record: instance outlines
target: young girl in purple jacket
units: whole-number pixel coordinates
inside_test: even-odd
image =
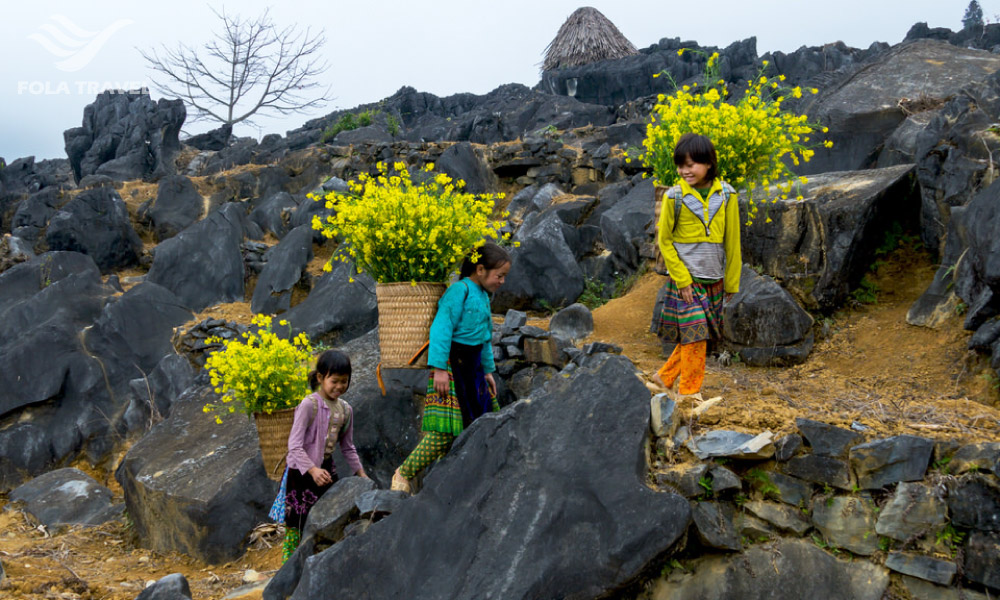
[[[341,396],[349,388],[352,372],[350,359],[345,353],[330,349],[319,356],[315,370],[310,373],[309,380],[313,393],[305,397],[295,410],[293,425],[288,439],[287,472],[285,499],[285,517],[286,535],[283,547],[283,557],[285,561],[299,545],[302,529],[312,507],[329,487],[338,480],[331,453],[338,444],[344,457],[354,474],[367,479],[353,442],[353,409]]]

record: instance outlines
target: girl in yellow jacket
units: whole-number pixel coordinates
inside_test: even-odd
[[[705,136],[689,133],[681,137],[673,154],[681,182],[663,193],[658,229],[658,244],[668,272],[665,297],[657,328],[660,339],[677,344],[671,355],[653,379],[670,389],[679,377],[679,397],[701,399],[700,391],[704,378],[707,340],[721,338],[723,302],[739,291],[741,261],[739,209],[735,189],[717,177],[717,156],[712,142]]]

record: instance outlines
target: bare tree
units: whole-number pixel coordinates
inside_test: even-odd
[[[277,29],[267,11],[252,20],[213,11],[223,24],[223,29],[198,49],[180,43],[175,50],[162,46],[161,52],[140,52],[151,68],[163,77],[152,85],[163,95],[182,99],[196,111],[191,120],[212,120],[231,125],[239,123],[254,124],[252,116],[266,112],[289,114],[320,106],[328,100],[329,87],[317,96],[307,93],[322,86],[313,80],[328,69],[328,64],[317,55],[326,41],[321,32],[314,35],[308,30],[298,32],[294,26]]]

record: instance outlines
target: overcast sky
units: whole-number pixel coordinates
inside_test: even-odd
[[[646,48],[662,38],[678,37],[720,47],[756,35],[758,52],[786,51],[838,41],[863,49],[877,40],[897,44],[917,21],[958,30],[967,0],[841,0],[821,3],[802,0],[715,0],[705,3],[665,0],[505,0],[501,2],[476,0],[385,0],[370,2],[335,0],[312,2],[246,0],[226,6],[230,14],[255,15],[270,6],[272,19],[278,24],[324,29],[327,41],[324,53],[333,67],[322,77],[335,99],[325,108],[303,115],[261,120],[262,131],[237,127],[238,136],[283,133],[330,111],[384,99],[405,84],[441,96],[462,92],[482,94],[508,82],[536,85],[542,53],[567,17],[579,6],[594,6],[610,19],[637,48]],[[36,0],[4,3],[0,39],[3,64],[0,93],[0,155],[9,162],[19,157],[64,158],[62,131],[81,124],[83,108],[94,100],[96,89],[148,83],[152,75],[137,50],[179,44],[198,45],[210,38],[219,23],[211,8],[223,9],[223,2],[187,0],[168,2],[103,1],[93,2]],[[987,22],[1000,20],[1000,0],[981,0]],[[200,123],[184,130],[190,134],[209,127]],[[708,14],[696,14],[697,6],[711,6]]]

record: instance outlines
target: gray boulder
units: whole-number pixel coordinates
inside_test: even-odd
[[[153,262],[145,280],[170,289],[190,310],[199,311],[212,304],[243,300],[245,271],[240,245],[243,239],[243,222],[230,210],[220,210],[212,213],[175,236],[160,243],[153,252]]]
[[[465,182],[464,192],[475,194],[497,193],[499,183],[497,177],[491,169],[482,153],[482,149],[478,151],[468,142],[462,142],[448,147],[435,162],[435,171],[448,174],[456,182],[460,180]]]
[[[565,224],[556,213],[530,215],[512,239],[521,245],[512,249],[512,266],[504,284],[495,294],[492,303],[493,310],[503,312],[511,308],[524,310],[566,306],[576,300],[584,290],[584,277],[573,251],[566,242],[566,235],[574,235],[574,228]]]
[[[146,215],[150,221],[155,239],[160,242],[175,235],[200,219],[206,212],[206,203],[190,179],[182,175],[171,175],[160,180],[156,197],[146,210]]]
[[[129,389],[131,393],[124,417],[125,424],[129,431],[146,431],[169,414],[171,407],[176,400],[193,382],[195,375],[194,369],[188,359],[178,354],[166,354],[154,369],[140,378],[132,379],[129,383]]]
[[[9,224],[11,233],[18,237],[31,242],[37,241],[54,214],[67,201],[60,189],[49,187],[35,193],[18,203]]]
[[[732,520],[732,508],[719,503],[713,502],[694,502],[692,510],[693,522],[697,532],[699,540],[705,547],[734,551],[742,550],[742,545]]]
[[[797,304],[790,294],[769,277],[759,275],[745,264],[742,269],[740,291],[724,306],[723,335],[726,342],[734,351],[738,352],[742,361],[753,366],[771,366],[799,364],[805,361],[812,349],[814,341],[812,330],[813,318]]]
[[[968,237],[965,228],[965,214],[968,207],[960,206],[951,208],[943,254],[941,256],[941,264],[935,273],[933,281],[928,288],[911,306],[906,315],[906,322],[912,325],[938,328],[954,315],[961,301],[956,293],[956,268],[968,245]],[[970,290],[973,286],[968,284],[974,283],[974,277],[967,277],[963,289]],[[972,271],[963,270],[967,275]]]
[[[876,522],[875,504],[860,498],[836,496],[831,498],[817,497],[812,504],[812,520],[817,529],[822,533],[827,543],[834,547],[846,549],[855,554],[868,556],[878,550],[878,536],[873,533]]]
[[[654,187],[651,179],[644,179],[609,209],[601,215],[600,225],[604,247],[611,253],[613,265],[619,270],[629,273],[637,269],[640,263],[642,246],[650,242],[656,223],[654,223]]]
[[[310,511],[303,532],[303,537],[312,537],[326,544],[334,543],[342,539],[345,526],[360,513],[355,503],[361,495],[374,490],[375,485],[371,480],[353,476],[340,478],[331,488],[327,490]]]
[[[790,458],[784,465],[783,469],[785,473],[793,477],[821,485],[830,485],[837,488],[847,490],[851,489],[851,475],[847,461],[813,454],[807,454]]]
[[[582,340],[591,334],[594,328],[593,321],[593,316],[589,308],[579,303],[575,303],[559,311],[550,319],[549,330],[552,334],[568,340]]]
[[[244,540],[253,528],[265,519],[276,492],[276,484],[267,479],[253,426],[242,414],[231,415],[227,424],[218,426],[202,409],[206,402],[217,401],[217,395],[208,387],[192,387],[176,402],[169,418],[155,426],[150,432],[131,447],[114,474],[124,492],[126,505],[142,544],[159,552],[181,552],[209,563],[223,562],[240,556],[245,549]]]
[[[55,251],[75,251],[90,255],[103,273],[132,266],[138,264],[142,243],[132,226],[126,205],[112,187],[101,187],[81,192],[53,215],[48,225],[45,238],[49,249]]]
[[[957,572],[957,566],[953,561],[945,560],[919,554],[899,552],[890,552],[885,561],[885,565],[894,571],[946,586],[951,584]]]
[[[352,264],[335,261],[331,272],[325,273],[317,282],[304,300],[283,314],[293,330],[305,332],[314,340],[319,340],[329,344],[340,344],[372,330],[378,323],[375,283],[367,273],[357,274]]]
[[[939,102],[957,93],[965,86],[983,79],[1000,68],[1000,57],[983,51],[971,50],[932,40],[919,40],[895,46],[866,63],[841,73],[838,80],[815,96],[807,96],[799,107],[813,120],[831,129],[824,137],[834,142],[833,148],[819,148],[813,160],[801,166],[800,172],[806,174],[863,169],[872,167],[884,142],[906,119],[905,102],[931,98]]]
[[[958,527],[982,531],[1000,532],[1000,483],[994,478],[982,475],[962,478],[949,484],[947,499],[951,523]]]
[[[922,479],[927,469],[933,449],[933,441],[916,436],[902,435],[877,440],[851,448],[849,453],[851,467],[857,478],[858,485],[863,489],[876,489],[901,481],[916,481]]]
[[[1000,117],[1000,75],[984,73],[982,81],[955,88],[947,101],[917,138],[917,177],[921,190],[920,220],[922,240],[927,247],[940,253],[946,241],[945,237],[953,209],[965,205],[992,180],[991,157],[995,155],[1000,145],[992,136],[983,135]],[[976,60],[967,65],[973,69],[982,66],[982,61]]]
[[[92,353],[85,345],[101,336],[92,331],[82,335],[103,313],[115,290],[102,284],[99,271],[89,256],[68,252],[50,252],[15,266],[0,274],[0,361],[5,366],[0,371],[0,411],[5,425],[0,431],[0,487],[8,489],[86,450],[94,462],[102,459],[113,443],[114,417],[121,408],[116,391],[125,389],[125,382],[107,374],[102,363],[106,356]],[[116,374],[118,365],[109,365]]]
[[[255,223],[265,232],[270,233],[280,239],[284,237],[290,229],[289,223],[291,215],[301,202],[287,192],[279,192],[258,203],[249,214],[249,219]],[[305,200],[313,204],[317,204],[309,200]],[[302,224],[310,227],[312,224]]]
[[[565,193],[556,183],[548,183],[543,185],[533,184],[524,188],[512,197],[507,207],[510,221],[519,224],[531,213],[539,212],[549,207],[554,198]]]
[[[875,531],[880,535],[901,541],[905,541],[924,536],[931,536],[944,527],[947,516],[947,504],[928,486],[921,482],[910,483],[901,481],[892,497],[879,513]]]
[[[1000,591],[1000,572],[995,566],[1000,563],[1000,534],[977,531],[972,531],[965,548],[965,562],[963,571],[968,580],[987,586],[993,590],[993,595]]]
[[[364,519],[374,519],[378,517],[383,517],[394,512],[410,497],[407,493],[399,491],[375,489],[370,491],[365,492],[359,495],[355,502],[360,517]]]
[[[112,492],[78,469],[65,468],[48,472],[35,478],[11,491],[9,495],[11,501],[25,502],[25,510],[46,526],[50,528],[66,525],[99,525],[119,516],[124,508],[123,504],[112,504]]]
[[[811,448],[814,454],[833,457],[841,457],[847,453],[849,447],[863,437],[856,432],[836,427],[826,423],[799,417],[795,419],[796,426]]]
[[[966,329],[977,330],[1000,312],[1000,265],[996,257],[1000,242],[996,237],[1000,227],[1000,209],[996,208],[1000,196],[1000,185],[992,184],[975,195],[960,216],[961,221],[956,228],[965,244],[959,259],[954,260],[952,282],[956,295],[968,306],[964,325]]]
[[[690,508],[680,496],[655,493],[644,485],[646,469],[642,448],[648,430],[648,392],[634,374],[634,367],[622,357],[605,355],[590,367],[576,370],[570,378],[555,380],[534,403],[518,403],[500,413],[479,418],[457,441],[447,456],[426,476],[422,491],[361,536],[348,538],[310,559],[292,599],[320,597],[335,585],[344,596],[383,598],[397,596],[415,599],[470,597],[523,598],[590,598],[606,595],[636,580],[647,564],[674,545],[690,521]],[[616,418],[595,420],[586,415],[612,413]],[[469,535],[469,523],[476,523],[477,535]]]
[[[187,579],[181,573],[174,573],[161,578],[138,595],[135,600],[191,600],[192,597]]]
[[[161,99],[157,102],[152,101],[148,93],[133,93],[120,90],[102,92],[84,110],[82,126],[64,131],[65,149],[77,181],[88,175],[97,174],[106,175],[117,181],[151,178],[155,179],[175,172],[173,161],[180,148],[178,136],[186,115],[183,101]]]
[[[749,513],[783,531],[801,536],[811,528],[811,524],[799,508],[773,502],[755,500],[745,503],[744,507]]]
[[[676,600],[726,600],[738,598],[767,598],[771,600],[799,600],[803,598],[822,598],[830,600],[880,600],[889,585],[889,574],[884,568],[865,561],[842,561],[816,547],[811,541],[781,539],[771,544],[755,545],[740,554],[728,556],[711,556],[695,560],[688,572],[654,582],[652,597]]]
[[[276,245],[265,253],[266,262],[257,280],[251,303],[251,310],[255,313],[273,314],[285,312],[291,308],[292,289],[303,279],[307,265],[313,258],[312,242],[313,232],[310,226],[301,226],[293,230]]]
[[[808,310],[838,308],[859,284],[874,260],[876,249],[884,243],[884,233],[892,223],[915,213],[919,200],[913,174],[913,166],[902,166],[866,171],[830,173],[811,176],[801,190],[803,201],[791,199],[766,205],[751,226],[742,228],[742,251],[744,263],[760,267],[779,282]],[[746,199],[741,198],[741,211],[746,211]]]

